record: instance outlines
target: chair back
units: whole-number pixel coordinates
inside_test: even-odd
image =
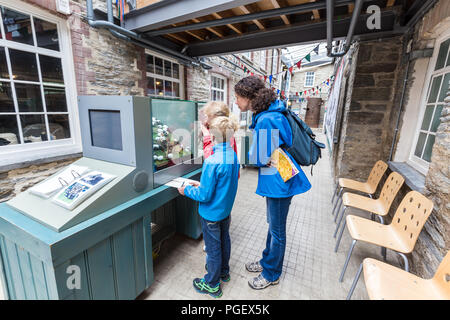
[[[380,201],[386,213],[389,211],[392,204],[395,198],[398,193],[404,182],[404,177],[396,172],[392,172],[386,180],[380,193],[379,201]]]
[[[448,297],[450,297],[450,250],[446,255],[441,263],[438,268],[433,278],[433,280],[442,290],[444,294]]]
[[[417,191],[410,191],[403,199],[397,209],[392,221],[391,225],[397,232],[409,249],[410,253],[414,248],[415,244],[422,229],[433,209],[433,202]]]
[[[380,160],[376,162],[376,163],[372,169],[368,178],[367,182],[372,192],[371,191],[372,194],[376,192],[379,183],[381,179],[386,171],[388,167],[388,166],[384,161]]]

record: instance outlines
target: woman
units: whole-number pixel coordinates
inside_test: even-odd
[[[269,286],[278,284],[282,269],[286,244],[286,222],[290,204],[293,196],[307,191],[312,187],[300,167],[288,153],[288,155],[299,170],[298,174],[285,183],[274,166],[274,161],[270,158],[273,152],[279,147],[290,147],[292,143],[292,131],[288,121],[283,114],[286,109],[284,102],[276,99],[275,92],[265,87],[264,82],[255,76],[251,76],[241,79],[235,86],[236,102],[243,113],[249,110],[253,112],[252,124],[249,129],[253,129],[253,140],[249,153],[249,162],[259,167],[258,182],[256,193],[266,198],[267,220],[269,226],[265,250],[260,261],[246,263],[246,270],[261,273],[248,282],[252,289],[263,289]]]

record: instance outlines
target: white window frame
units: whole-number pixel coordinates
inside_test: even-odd
[[[432,86],[432,82],[431,81],[433,77],[450,72],[450,67],[445,67],[439,70],[440,71],[435,71],[437,61],[441,45],[444,42],[450,38],[450,30],[447,30],[444,34],[437,38],[433,55],[429,64],[426,78],[424,84],[420,106],[419,117],[418,115],[414,136],[415,134],[411,147],[407,164],[408,164],[423,174],[427,175],[429,168],[430,163],[422,159],[415,156],[415,151],[420,133],[423,120],[425,113],[428,100],[428,96]],[[447,55],[447,59],[449,58]]]
[[[163,80],[169,81],[176,82],[179,84],[180,93],[180,97],[179,97],[148,95],[146,90],[146,94],[151,97],[176,98],[174,99],[185,99],[184,92],[185,94],[184,85],[184,69],[183,65],[178,62],[177,60],[167,56],[162,55],[158,53],[148,49],[145,49],[145,54],[147,55],[151,55],[155,57],[175,63],[179,65],[179,79],[174,78],[163,75],[155,74],[157,73],[146,72],[146,80],[148,77],[157,78]],[[147,84],[144,89],[147,90]]]
[[[0,46],[60,58],[64,77],[64,82],[67,104],[67,113],[69,117],[70,138],[57,140],[2,146],[0,148],[0,166],[7,166],[49,158],[65,156],[82,152],[82,147],[79,118],[77,104],[77,92],[70,32],[70,24],[69,20],[64,19],[26,3],[16,0],[0,0],[0,5],[13,10],[56,24],[58,32],[60,51],[58,52],[32,45],[24,44],[5,39],[4,36],[0,40]],[[0,26],[3,36],[4,34],[3,21],[0,21]],[[23,135],[19,128],[19,135]],[[27,83],[26,80],[20,83]],[[33,22],[31,27],[34,28]]]
[[[272,55],[273,53],[272,60],[272,67],[271,74],[275,75],[278,71],[278,62],[279,54],[277,49],[274,49]]]
[[[210,74],[210,100],[212,100],[212,90],[222,92],[224,97],[224,101],[223,102],[227,104],[228,97],[227,96],[227,88],[228,90],[227,78],[221,75],[217,74]],[[214,87],[213,88],[213,83],[212,78],[214,77],[220,79],[224,81],[224,88],[222,89]]]
[[[266,60],[267,55],[265,50],[262,50],[260,53],[260,69],[264,70],[265,72],[266,68],[266,62],[267,58]]]
[[[314,71],[307,71],[305,74],[305,80],[304,87],[309,88],[310,88],[314,87],[316,75],[316,72]],[[312,72],[312,85],[308,85],[308,74],[311,74]]]

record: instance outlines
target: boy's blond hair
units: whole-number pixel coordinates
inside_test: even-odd
[[[237,122],[233,119],[226,116],[218,116],[213,119],[210,124],[210,133],[215,139],[218,143],[229,142],[231,138],[234,134],[238,127]]]
[[[210,122],[215,118],[220,116],[229,117],[230,111],[228,107],[224,102],[218,101],[209,101],[205,106],[203,110],[204,114],[208,116],[208,122]]]

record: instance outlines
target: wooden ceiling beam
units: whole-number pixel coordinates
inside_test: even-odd
[[[206,27],[205,29],[213,33],[219,37],[222,38],[225,36],[223,34],[216,30],[211,27]],[[191,20],[195,22],[196,23],[202,22],[196,18],[195,18]]]
[[[234,31],[239,34],[243,34],[241,33],[243,32],[236,27],[231,24],[227,24],[227,28],[228,27]],[[212,13],[213,16],[217,19],[223,19],[223,18],[220,14],[216,13]]]
[[[254,22],[260,30],[265,30],[265,28],[263,24],[258,20],[254,19],[256,20],[252,20],[253,24]],[[239,6],[239,9],[245,14],[250,14],[251,12],[244,6]]]
[[[387,7],[391,7],[395,4],[395,0],[388,0],[386,7],[387,5]]]
[[[271,0],[272,5],[275,9],[279,9],[280,7],[280,6],[277,0]],[[290,22],[286,15],[281,15],[281,18],[286,25],[289,25],[290,23]]]
[[[320,20],[320,15],[319,10],[313,10],[312,13],[313,11],[314,19],[318,20],[319,18]],[[311,0],[308,2],[316,2],[316,0]]]

